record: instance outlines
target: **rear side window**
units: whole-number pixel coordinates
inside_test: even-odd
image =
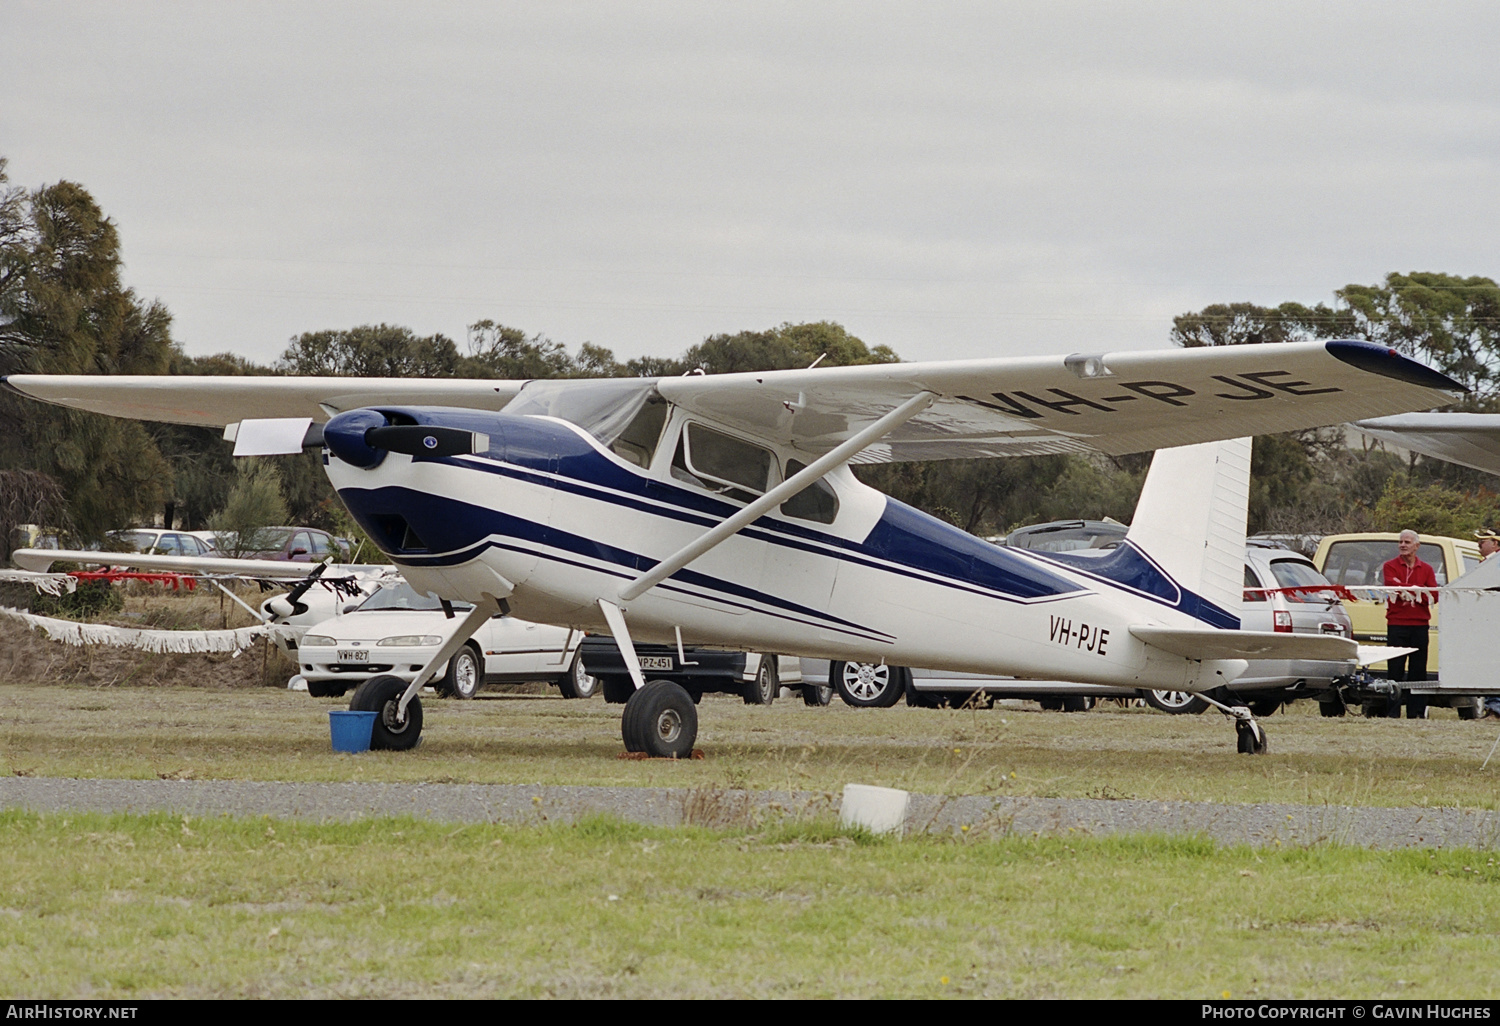
[[[832,524],[838,512],[838,499],[831,485],[824,479],[819,479],[782,504],[780,508],[784,515],[826,524]],[[787,460],[787,478],[791,477],[805,469],[805,463],[792,459]]]
[[[749,502],[766,491],[775,460],[770,450],[690,422],[684,431],[672,464],[672,477],[743,502]]]
[[[1244,587],[1243,602],[1259,602],[1268,601],[1269,596],[1262,591],[1263,586],[1251,567],[1247,563],[1244,568]]]

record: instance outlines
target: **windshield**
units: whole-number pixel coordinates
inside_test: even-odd
[[[528,381],[502,412],[512,414],[554,417],[578,425],[608,447],[622,434],[655,393],[655,378],[623,378],[586,381],[572,379]]]
[[[1295,559],[1278,559],[1271,562],[1271,570],[1276,579],[1278,586],[1285,588],[1323,586],[1329,584],[1328,580],[1310,564]],[[1286,600],[1290,602],[1323,602],[1334,597],[1333,593],[1303,592],[1285,594]]]
[[[410,585],[404,582],[396,586],[381,588],[361,604],[354,612],[364,612],[386,610],[421,611],[440,611],[442,607],[438,598],[428,593],[419,593]],[[471,604],[455,600],[451,605],[456,612],[467,612],[473,608]]]

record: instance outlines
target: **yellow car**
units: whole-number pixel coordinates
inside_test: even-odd
[[[1314,556],[1315,566],[1334,584],[1354,587],[1383,585],[1382,568],[1384,563],[1398,555],[1399,533],[1359,533],[1330,535],[1322,539]],[[1432,566],[1439,587],[1456,579],[1478,565],[1480,557],[1476,541],[1449,537],[1423,535],[1417,557]],[[1384,602],[1359,600],[1344,602],[1353,625],[1354,638],[1361,643],[1385,644],[1387,628]],[[1439,665],[1439,625],[1441,610],[1440,604],[1433,612],[1428,660],[1429,675],[1437,674]],[[1385,670],[1384,663],[1371,667],[1376,670]]]

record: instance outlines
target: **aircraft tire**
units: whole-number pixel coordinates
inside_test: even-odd
[[[443,677],[436,683],[435,690],[440,697],[464,700],[473,698],[482,682],[482,658],[472,646],[466,644],[449,660],[447,669]]]
[[[1239,754],[1264,755],[1268,749],[1268,741],[1264,731],[1255,721],[1236,720],[1235,725],[1237,736],[1237,750]]]
[[[1142,689],[1141,696],[1151,707],[1172,714],[1200,714],[1209,708],[1209,704],[1197,695],[1189,692],[1166,690],[1150,690]]]
[[[627,751],[647,754],[653,757],[677,759],[690,757],[696,740],[697,728],[697,714],[691,695],[672,681],[650,680],[626,702],[622,720],[622,737]]]
[[[742,695],[745,705],[769,705],[773,703],[780,689],[780,684],[774,655],[761,655],[755,680],[743,684]]]
[[[420,698],[416,697],[409,703],[405,722],[399,722],[396,717],[397,703],[409,684],[394,675],[378,675],[365,680],[355,691],[350,702],[350,711],[372,711],[378,714],[372,729],[371,748],[381,750],[409,750],[419,744],[423,721],[423,716]]]
[[[830,665],[830,679],[846,704],[858,708],[887,708],[895,705],[905,692],[906,669],[885,664],[833,661]]]
[[[342,697],[347,691],[347,685],[332,681],[309,681],[307,683],[307,692],[310,697],[326,698],[331,697]]]
[[[581,655],[576,655],[567,673],[557,679],[558,687],[563,697],[569,699],[587,699],[593,697],[600,689],[601,681],[587,673]]]
[[[830,685],[803,684],[801,689],[802,697],[804,704],[811,707],[827,707],[831,702],[834,690]]]

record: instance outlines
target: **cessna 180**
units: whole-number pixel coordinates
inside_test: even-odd
[[[40,400],[123,417],[224,427],[242,456],[320,448],[329,478],[352,514],[416,588],[474,604],[463,625],[412,682],[376,676],[357,689],[350,708],[378,711],[373,743],[396,750],[417,744],[423,726],[419,688],[487,617],[508,609],[525,619],[609,633],[616,637],[637,688],[621,718],[626,749],[674,758],[690,754],[698,732],[695,704],[680,686],[643,677],[632,639],[786,652],[813,657],[1201,692],[1233,679],[1251,658],[1357,658],[1352,639],[1240,631],[1238,617],[1251,434],[1294,430],[1444,405],[1464,390],[1456,381],[1383,347],[1353,340],[1219,348],[861,366],[651,379],[495,381],[238,377],[10,376],[8,386]],[[851,463],[1082,452],[1124,453],[1159,450],[1127,541],[1103,559],[1048,557],[993,546],[862,485],[848,468]],[[1264,751],[1264,733],[1247,712],[1238,711],[1239,750]]]

